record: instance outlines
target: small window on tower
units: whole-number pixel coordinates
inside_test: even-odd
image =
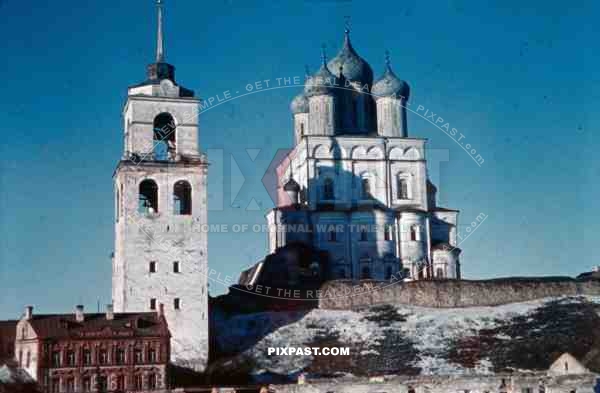
[[[139,187],[138,206],[138,212],[143,213],[150,214],[158,212],[158,188],[157,183],[150,179],[146,179],[140,183]]]
[[[156,273],[156,263],[155,261],[151,261],[150,263],[149,261],[149,273]]]
[[[174,215],[191,215],[191,211],[192,207],[191,202],[191,194],[192,190],[190,184],[186,181],[178,181],[174,186],[173,195]]]
[[[180,273],[180,263],[178,261],[174,261],[176,262],[173,262],[173,272],[176,273]]]
[[[151,298],[150,301],[150,309],[152,310],[156,310],[156,300],[155,298]]]
[[[179,298],[175,298],[174,301],[174,308],[175,310],[179,310],[180,308],[180,300]]]

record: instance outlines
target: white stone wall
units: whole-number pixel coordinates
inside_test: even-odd
[[[307,134],[314,135],[334,135],[336,127],[336,100],[334,96],[326,95],[320,95],[318,96],[313,96],[309,98],[309,109],[310,111],[308,116],[309,122],[309,126]]]
[[[205,368],[208,357],[207,235],[202,226],[207,223],[206,186],[207,164],[201,160],[186,163],[176,160],[168,163],[152,161],[152,157],[145,157],[141,163],[122,161],[115,172],[114,181],[115,192],[120,190],[115,211],[120,213],[115,219],[115,249],[113,263],[113,300],[115,312],[137,312],[150,310],[150,299],[156,299],[156,308],[163,302],[165,314],[171,334],[171,358],[176,364],[200,370]],[[176,153],[199,157],[198,146],[198,135],[197,100],[167,97],[131,96],[124,110],[126,122],[125,141],[126,149],[143,154],[151,150],[153,134],[152,128],[154,117],[163,112],[171,113],[176,123]],[[154,180],[158,186],[158,213],[138,213],[139,184],[146,179]],[[175,182],[185,179],[191,186],[192,215],[174,215],[173,189]],[[150,273],[149,262],[156,262],[156,273]],[[174,272],[173,262],[179,262],[179,273]],[[175,299],[179,299],[180,310],[174,308]]]
[[[458,259],[456,253],[451,250],[453,249],[437,249],[432,252],[433,268],[433,273],[434,277],[439,278],[445,278],[454,279],[458,278],[457,275],[457,267]],[[438,268],[442,270],[442,274],[440,276]]]
[[[125,120],[125,149],[124,153],[129,152],[144,155],[153,151],[153,124],[155,117],[161,113],[168,113],[172,115],[175,121],[176,129],[176,153],[186,155],[198,155],[198,100],[190,98],[164,98],[140,96],[130,96],[128,102],[125,106],[123,115]]]
[[[295,145],[299,142],[302,136],[308,133],[309,125],[309,117],[308,113],[299,113],[294,115],[294,125]]]

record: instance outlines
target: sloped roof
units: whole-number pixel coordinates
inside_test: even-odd
[[[115,313],[113,320],[106,320],[106,313],[97,313],[85,314],[85,320],[82,322],[77,322],[74,314],[47,314],[33,315],[31,320],[29,321],[37,334],[40,338],[67,338],[71,337],[76,338],[90,336],[101,337],[106,336],[111,337],[115,336],[126,337],[152,337],[169,336],[166,320],[153,312],[146,312],[142,313]]]

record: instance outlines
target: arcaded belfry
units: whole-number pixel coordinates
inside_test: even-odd
[[[201,227],[207,223],[206,188],[207,159],[199,150],[198,109],[199,101],[191,91],[179,85],[175,79],[175,67],[165,61],[162,21],[162,4],[158,2],[158,38],[155,62],[148,66],[146,80],[128,89],[128,96],[123,110],[124,130],[124,151],[114,174],[115,210],[115,247],[113,263],[112,294],[115,312],[138,312],[155,310],[162,304],[171,335],[171,359],[175,364],[199,370],[205,369],[208,355],[207,236]]]
[[[388,279],[396,277],[407,277],[413,279],[460,278],[459,248],[457,242],[457,211],[436,206],[436,188],[428,178],[425,151],[425,139],[408,137],[407,111],[410,89],[408,83],[397,77],[386,52],[384,74],[374,82],[371,66],[360,57],[351,44],[350,33],[346,30],[341,50],[328,63],[323,55],[319,70],[307,79],[304,90],[291,101],[294,124],[295,146],[278,169],[278,205],[267,213],[270,253],[295,241],[309,245],[322,255],[320,270],[329,279]],[[307,226],[310,230],[296,230]]]

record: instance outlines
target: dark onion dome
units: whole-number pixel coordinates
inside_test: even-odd
[[[386,67],[383,75],[373,85],[371,92],[376,100],[380,97],[403,97],[406,101],[409,98],[410,90],[408,83],[398,78],[394,73],[391,68],[389,57],[386,53]]]
[[[290,191],[299,192],[301,188],[299,184],[292,178],[290,178],[284,185],[283,189],[285,190],[283,191]]]
[[[335,57],[331,59],[328,64],[329,69],[336,73],[342,68],[343,75],[346,79],[352,82],[358,82],[362,86],[366,85],[370,88],[373,81],[373,72],[369,64],[356,53],[350,41],[349,30],[346,30],[343,46]]]
[[[306,113],[310,112],[309,111],[309,103],[307,98],[303,91],[293,99],[290,105],[290,109],[293,114]]]
[[[304,92],[307,97],[322,95],[335,95],[335,89],[340,87],[340,82],[338,77],[331,73],[327,66],[326,56],[323,49],[322,58],[322,64],[319,70],[313,75],[307,79]]]

